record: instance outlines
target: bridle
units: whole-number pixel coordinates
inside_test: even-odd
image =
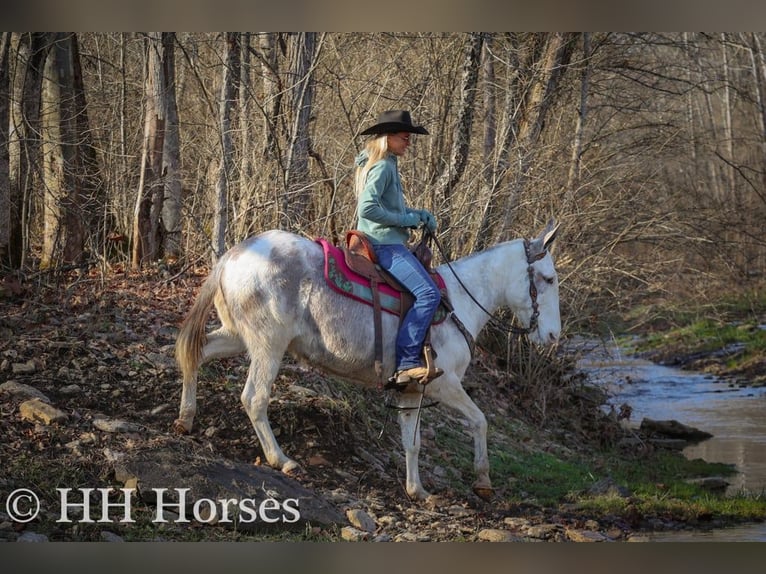
[[[532,314],[528,327],[519,327],[512,325],[508,328],[510,333],[518,335],[528,335],[537,329],[539,316],[538,292],[534,280],[534,263],[543,258],[547,253],[546,249],[533,256],[530,251],[530,241],[524,238],[524,248],[528,266],[527,271],[529,282],[529,293],[531,301]],[[498,329],[503,330],[507,327],[501,324],[472,294],[465,285],[453,268],[435,234],[424,226],[423,232],[427,234],[428,238],[433,241],[436,247],[453,275],[472,301],[489,317],[489,322]]]

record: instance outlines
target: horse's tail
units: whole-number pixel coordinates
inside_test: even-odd
[[[183,376],[184,384],[193,378],[200,364],[202,353],[202,349],[206,341],[205,328],[210,310],[214,302],[215,296],[219,288],[221,272],[223,267],[219,262],[203,284],[196,300],[181,326],[175,345],[175,357]]]

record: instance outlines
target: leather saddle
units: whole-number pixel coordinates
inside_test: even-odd
[[[357,274],[369,280],[372,293],[374,314],[375,348],[376,352],[375,367],[376,373],[382,381],[382,326],[380,296],[378,286],[383,282],[400,293],[400,309],[399,314],[401,322],[415,299],[393,276],[380,266],[370,240],[363,232],[356,230],[348,230],[345,237],[345,245],[341,246],[347,266]],[[432,255],[425,233],[423,237],[411,250],[429,272],[433,272],[431,268]]]
[[[375,369],[379,380],[383,381],[382,368],[382,323],[379,285],[385,283],[400,294],[400,309],[399,314],[401,322],[414,301],[413,296],[389,273],[380,266],[370,240],[363,232],[356,230],[346,231],[345,244],[341,248],[347,266],[356,273],[370,281],[374,312],[375,356]],[[428,242],[429,236],[423,232],[421,239],[410,249],[428,272],[437,276],[432,267],[433,254]],[[474,352],[474,341],[472,336],[455,314],[447,293],[444,287],[441,291],[441,304],[465,338],[472,356]],[[433,361],[437,354],[430,344],[430,328],[423,349],[426,364],[430,374],[434,368]]]

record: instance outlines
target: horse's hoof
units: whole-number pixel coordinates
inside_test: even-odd
[[[172,425],[172,432],[178,435],[185,435],[189,434],[191,429],[186,427],[180,420],[175,420]]]
[[[429,497],[433,497],[430,493],[425,490],[421,488],[420,490],[407,491],[407,495],[411,501],[416,501],[421,502],[426,501]]]
[[[281,469],[283,473],[293,478],[297,478],[305,475],[305,471],[297,462],[293,461],[288,461]]]
[[[482,486],[473,486],[473,492],[479,497],[483,500],[488,501],[492,499],[494,495],[494,490],[492,487]]]

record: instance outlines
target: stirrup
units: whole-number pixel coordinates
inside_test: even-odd
[[[429,370],[426,366],[418,366],[409,369],[398,371],[390,378],[385,386],[386,389],[390,389],[405,390],[410,384],[415,383],[425,385],[442,375],[444,371],[439,368],[433,367]]]

